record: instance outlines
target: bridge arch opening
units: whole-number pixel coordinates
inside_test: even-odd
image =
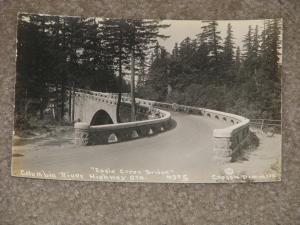
[[[93,116],[93,117],[90,123],[91,126],[100,125],[113,124],[113,121],[109,114],[106,111],[102,110],[98,110]]]

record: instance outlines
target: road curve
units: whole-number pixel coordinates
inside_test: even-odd
[[[187,176],[187,182],[211,182],[211,175],[217,169],[212,159],[213,153],[213,129],[227,127],[226,123],[206,117],[175,112],[171,112],[172,117],[177,123],[175,128],[173,129],[148,138],[143,138],[131,141],[112,144],[108,145],[78,146],[62,143],[47,145],[47,141],[43,144],[39,145],[35,143],[36,146],[31,145],[13,148],[13,154],[19,153],[25,156],[19,157],[13,157],[14,170],[12,175],[21,175],[19,170],[24,169],[31,171],[42,171],[56,173],[63,171],[74,173],[80,173],[84,175],[84,180],[89,180],[88,175],[91,171],[91,168],[107,168],[125,171],[138,171],[142,170],[157,171],[173,171],[172,174],[183,175]],[[165,176],[145,176],[142,181],[161,182],[166,182]],[[181,178],[176,179],[171,182],[182,182]]]

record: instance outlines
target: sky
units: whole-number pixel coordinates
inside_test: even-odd
[[[166,48],[167,51],[171,53],[174,46],[177,41],[178,44],[182,41],[187,37],[193,39],[202,31],[201,27],[208,24],[200,20],[162,20],[160,24],[166,24],[170,25],[169,27],[160,29],[160,34],[166,35],[171,37],[164,39],[158,39],[160,45]],[[247,33],[250,25],[254,30],[257,24],[259,29],[259,35],[264,27],[264,19],[260,20],[217,20],[218,24],[217,30],[220,31],[220,35],[223,43],[227,33],[227,26],[229,22],[232,26],[233,36],[233,40],[236,48],[238,45],[243,52],[243,45],[242,41]],[[279,51],[281,55],[280,56],[280,63],[282,60],[282,47]],[[97,20],[101,20],[104,18],[97,17]],[[281,41],[282,39],[282,33],[281,35]]]
[[[171,52],[176,42],[179,44],[181,41],[187,37],[193,38],[197,37],[195,35],[201,33],[201,27],[206,24],[199,20],[163,20],[160,24],[168,24],[172,26],[160,30],[161,34],[170,36],[167,40],[159,39],[159,44],[165,47],[168,52]],[[224,41],[227,31],[227,24],[231,22],[233,33],[234,43],[242,49],[243,44],[242,43],[243,38],[247,34],[249,25],[254,29],[257,24],[259,28],[259,33],[263,30],[264,20],[218,20],[218,29],[221,33],[222,41]]]
[[[178,44],[182,41],[187,37],[190,37],[191,39],[195,38],[197,34],[201,33],[202,30],[201,27],[207,24],[200,20],[162,20],[160,24],[166,24],[171,25],[167,28],[160,29],[160,33],[164,35],[171,36],[166,39],[158,39],[160,45],[166,48],[167,51],[171,53],[174,46],[177,41]],[[240,46],[241,50],[243,50],[243,45],[242,41],[247,33],[250,25],[254,30],[257,24],[258,26],[260,34],[263,29],[264,25],[264,20],[263,19],[259,20],[217,20],[218,24],[218,29],[222,38],[222,43],[226,37],[227,31],[227,26],[229,22],[232,26],[233,36],[236,47]],[[101,20],[104,18],[97,17],[97,20]]]
[[[158,39],[160,45],[166,48],[167,51],[171,53],[174,46],[177,41],[178,44],[182,41],[187,37],[193,39],[202,31],[201,27],[207,24],[200,20],[162,20],[160,24],[167,24],[171,25],[167,28],[160,28],[160,34],[166,35],[171,37],[164,39]],[[229,22],[232,26],[233,36],[233,40],[235,44],[235,47],[240,46],[241,50],[243,50],[243,45],[242,41],[247,33],[250,25],[254,30],[257,24],[259,29],[259,35],[263,29],[264,25],[264,20],[217,20],[218,24],[218,31],[220,31],[220,35],[223,43],[227,33],[227,26]],[[281,54],[279,61],[282,62],[282,56]],[[102,18],[97,18],[97,20],[102,20]],[[282,52],[282,49],[279,49],[280,53]],[[27,18],[21,18],[25,20],[29,18]],[[282,41],[282,35],[281,38]]]

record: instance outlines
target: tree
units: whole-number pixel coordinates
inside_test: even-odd
[[[140,60],[139,65],[139,69],[140,75],[138,76],[137,85],[137,89],[138,89],[144,85],[145,84],[146,76],[146,57],[141,57]]]
[[[222,39],[220,35],[220,31],[217,30],[218,23],[214,20],[210,21],[204,21],[204,23],[208,23],[208,24],[202,27],[202,33],[201,37],[203,42],[207,45],[209,51],[210,65],[211,69],[209,73],[210,73],[210,75],[214,77],[216,83],[220,85],[221,79],[221,70],[220,65],[221,67],[220,60],[220,54],[223,48],[221,44]]]
[[[32,115],[38,114],[41,120],[44,116],[44,111],[50,103],[55,105],[55,117],[58,121],[64,118],[67,109],[64,105],[67,103],[66,90],[71,87],[78,87],[100,91],[116,91],[115,78],[113,71],[113,59],[103,44],[103,36],[99,27],[99,21],[93,18],[70,17],[44,16],[29,14],[19,14],[18,29],[17,79],[21,80],[22,88],[20,86],[20,92],[24,92],[26,97],[24,101],[16,104],[26,109],[25,116],[30,111]],[[69,95],[69,110],[71,102],[71,95]],[[71,116],[69,111],[69,118]]]
[[[218,27],[213,21],[207,21],[208,25],[202,27],[202,32],[197,35],[196,39],[186,38],[180,43],[174,46],[171,55],[167,53],[161,48],[156,48],[153,55],[148,73],[146,84],[141,90],[147,90],[145,97],[151,96],[151,99],[161,101],[175,102],[182,104],[192,105],[236,113],[252,118],[280,118],[280,65],[278,59],[280,44],[280,22],[270,20],[266,22],[266,28],[261,33],[265,35],[260,38],[259,26],[254,29],[250,26],[248,31],[243,40],[243,47],[242,52],[239,46],[234,52],[235,47],[232,28],[230,24],[227,27],[227,34],[222,47]],[[165,87],[170,85],[168,94]]]
[[[129,27],[127,34],[129,37],[129,41],[131,60],[131,65],[130,69],[131,71],[131,120],[135,122],[135,87],[136,65],[136,60],[140,60],[140,59],[144,58],[149,49],[151,49],[155,47],[157,43],[157,38],[168,38],[168,36],[162,35],[159,32],[160,29],[168,27],[170,25],[165,25],[159,24],[159,21],[155,20],[148,20],[134,19],[132,20],[127,20]]]
[[[144,97],[153,100],[159,101],[163,101],[166,99],[167,95],[167,87],[169,82],[171,82],[168,78],[168,70],[170,62],[168,52],[167,54],[166,50],[158,45],[157,44],[154,50],[155,54],[153,54],[153,61],[150,66],[147,75],[147,80],[145,81],[145,85],[139,89],[139,93],[140,97]]]
[[[279,57],[280,55],[279,50],[281,47],[281,22],[278,18],[273,20],[267,20],[265,26],[264,30],[262,33],[262,41],[261,48],[260,61],[261,65],[258,72],[260,81],[263,87],[260,94],[263,102],[261,109],[268,118],[272,118],[279,119],[281,118],[281,77],[279,61]]]
[[[27,118],[27,110],[34,114],[38,111],[40,120],[44,118],[44,110],[47,105],[48,99],[48,93],[47,82],[49,79],[49,73],[51,66],[51,61],[53,58],[46,46],[51,43],[45,33],[46,27],[46,19],[38,15],[27,16],[19,13],[18,33],[17,74],[17,84],[21,84],[22,88],[20,87],[20,92],[24,91],[25,95],[25,99],[20,105],[24,104],[25,116]],[[32,105],[39,106],[33,108]],[[18,105],[18,101],[17,99],[16,105]]]
[[[253,34],[252,33],[253,31],[251,25],[248,27],[248,31],[244,38],[243,42],[244,52],[243,57],[244,61],[246,61],[251,57],[252,47],[253,42],[252,37]]]
[[[241,56],[240,47],[238,46],[236,50],[235,61],[235,67],[236,73],[238,73],[241,65]]]
[[[172,56],[173,58],[177,58],[179,56],[179,52],[178,43],[176,42],[172,51]]]
[[[128,31],[130,27],[126,20],[120,19],[104,19],[101,23],[102,35],[106,51],[115,64],[115,67],[118,72],[118,99],[117,103],[116,114],[117,122],[121,122],[120,113],[121,98],[123,89],[123,78],[124,74],[123,69],[126,69],[129,65],[130,47],[131,49]]]
[[[223,75],[222,80],[227,83],[231,86],[234,80],[234,48],[232,27],[230,23],[228,23],[227,30],[227,35],[224,42],[223,59],[222,58],[223,70]]]

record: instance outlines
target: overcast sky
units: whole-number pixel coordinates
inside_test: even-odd
[[[199,20],[162,20],[160,24],[166,24],[171,25],[167,28],[160,29],[160,33],[164,35],[171,36],[166,39],[158,39],[160,45],[165,47],[167,51],[171,53],[172,50],[176,42],[179,44],[182,41],[187,37],[193,39],[202,31],[201,27],[207,24]],[[217,20],[218,24],[217,30],[219,31],[222,38],[222,44],[227,34],[227,26],[229,22],[232,26],[233,36],[233,40],[235,44],[235,47],[240,46],[241,50],[243,50],[243,45],[242,41],[247,33],[250,25],[254,30],[257,24],[259,28],[259,35],[263,29],[264,25],[264,19],[261,20]],[[102,20],[103,18],[98,17],[97,20]],[[23,16],[23,20],[29,19]],[[282,53],[282,49],[280,49],[279,52]],[[282,39],[282,32],[281,34],[281,41]],[[282,57],[280,56],[280,62]]]
[[[201,27],[208,23],[204,23],[200,20],[164,20],[160,23],[165,24],[170,24],[171,26],[165,29],[161,29],[160,33],[162,34],[172,36],[165,40],[159,39],[159,43],[167,49],[167,51],[171,52],[176,42],[179,44],[182,40],[186,38],[186,37],[195,38],[195,35],[201,33]],[[242,49],[243,44],[242,43],[243,38],[247,34],[249,25],[254,29],[258,24],[260,33],[263,28],[264,20],[218,20],[218,29],[221,33],[220,34],[222,38],[222,43],[226,36],[227,28],[227,24],[231,22],[233,32],[234,42],[237,45]]]

